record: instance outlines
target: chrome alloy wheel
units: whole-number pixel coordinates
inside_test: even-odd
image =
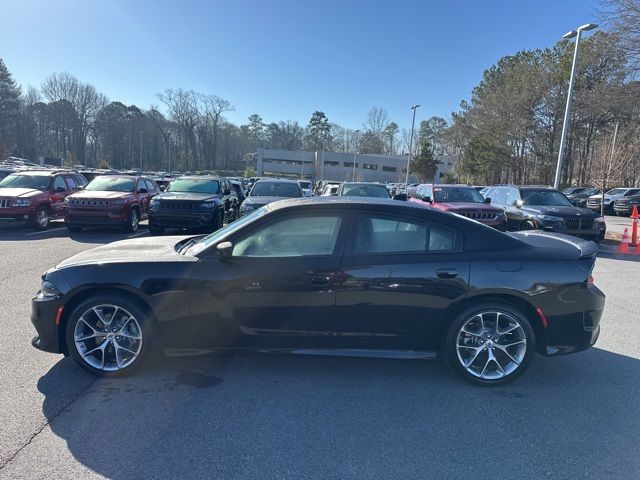
[[[140,218],[138,214],[137,210],[133,209],[131,214],[130,221],[130,227],[131,231],[137,231],[139,224]]]
[[[97,369],[107,371],[116,371],[125,368],[133,363],[139,356],[142,345],[142,331],[139,323],[129,312],[115,305],[97,305],[87,310],[79,317],[74,329],[74,340],[77,351],[88,365]]]
[[[50,218],[49,214],[46,209],[42,208],[37,211],[36,216],[36,221],[39,227],[43,229],[47,228],[49,224],[50,220]]]
[[[527,341],[525,332],[520,323],[515,317],[504,312],[492,311],[487,311],[477,314],[466,320],[458,332],[456,340],[456,347],[457,357],[464,369],[473,376],[486,380],[497,380],[509,375],[519,368],[525,357],[527,349]]]

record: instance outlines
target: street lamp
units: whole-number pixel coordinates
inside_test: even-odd
[[[560,184],[563,156],[570,114],[574,82],[578,56],[578,52],[579,44],[582,32],[592,30],[599,26],[595,24],[589,23],[579,27],[578,29],[566,33],[562,38],[568,39],[571,38],[576,37],[573,60],[571,71],[566,105],[561,136],[555,179],[554,184],[554,188],[558,189]]]
[[[407,161],[406,175],[405,188],[405,193],[408,189],[409,177],[409,173],[410,163],[412,155],[412,149],[414,129],[415,121],[416,109],[421,106],[416,104],[410,107],[413,111],[413,115],[411,131],[410,137],[409,148],[409,153]]]
[[[355,140],[354,154],[353,161],[353,168],[352,181],[356,182],[355,181],[356,163],[356,158],[358,143],[358,135],[360,132],[360,130],[354,130]]]

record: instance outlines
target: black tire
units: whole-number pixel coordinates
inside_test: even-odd
[[[134,233],[138,231],[140,219],[140,215],[139,211],[136,207],[132,207],[130,211],[128,218],[123,227],[124,232],[129,233]]]
[[[40,206],[36,211],[33,218],[31,219],[30,223],[33,228],[37,230],[43,231],[48,229],[51,220],[51,216],[49,208],[45,206]]]
[[[212,227],[212,231],[216,231],[220,229],[224,226],[225,213],[223,209],[220,209],[217,214]]]
[[[530,220],[524,220],[519,226],[519,231],[523,231],[534,230],[538,229],[534,221]]]
[[[535,334],[527,317],[511,304],[500,301],[479,303],[471,306],[460,312],[450,325],[446,333],[442,350],[446,362],[451,369],[468,381],[477,385],[501,385],[512,381],[521,375],[528,367],[535,353]],[[499,334],[497,341],[494,332],[487,333],[488,339],[475,333],[469,335],[462,331],[463,326],[469,327],[474,318],[478,318],[479,314],[484,312],[484,319],[482,325],[491,326],[492,319],[497,317],[494,313],[500,313],[503,331],[509,328],[504,328],[505,320],[516,322],[520,328],[508,333]],[[499,377],[491,378],[491,370],[478,372],[484,364],[485,370],[490,364]],[[526,341],[525,345],[515,344],[522,337]],[[471,358],[475,359],[465,366],[462,362],[468,362]],[[499,361],[491,361],[491,355]],[[498,372],[497,365],[502,369],[502,373]],[[503,348],[507,349],[508,354],[505,354]],[[506,369],[501,366],[504,361]],[[512,362],[513,358],[520,362]],[[490,340],[493,333],[494,341]],[[462,344],[459,348],[459,339]]]
[[[150,315],[141,303],[126,296],[111,294],[97,294],[80,303],[73,311],[65,324],[65,334],[66,344],[70,355],[82,368],[95,376],[102,377],[120,377],[130,374],[139,368],[151,354],[153,343],[153,332]],[[105,362],[106,368],[102,369],[90,363],[79,350],[74,338],[76,327],[80,322],[81,328],[86,328],[80,319],[83,315],[87,315],[87,321],[92,322],[89,318],[99,319],[99,315],[93,316],[93,307],[106,306],[118,306],[120,313],[111,316],[111,320],[122,323],[130,314],[137,323],[141,336],[139,348],[137,342],[126,344],[131,348],[137,351],[137,357],[129,364],[123,363],[123,367],[115,370],[109,370],[111,363]],[[110,328],[110,325],[105,325],[105,329],[101,331],[89,327],[89,333],[98,331],[107,335],[113,334],[114,338],[110,340],[105,336],[96,337],[96,340],[90,338],[83,342],[86,357],[94,357],[90,353],[98,343],[111,342],[103,349],[108,353],[108,359],[115,350],[118,340],[122,342],[129,341],[125,336],[120,337],[109,331],[119,327]],[[98,309],[105,317],[109,317],[108,310]],[[130,322],[127,328],[132,328]]]
[[[81,232],[83,228],[78,226],[71,226],[67,225],[66,227],[69,232],[72,233],[76,233]]]
[[[164,234],[165,230],[165,228],[156,226],[149,223],[149,224],[148,228],[151,235],[160,235]]]

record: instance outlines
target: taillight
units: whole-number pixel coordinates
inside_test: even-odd
[[[587,280],[587,285],[593,285],[594,283],[594,279],[593,275],[589,275],[588,279]]]

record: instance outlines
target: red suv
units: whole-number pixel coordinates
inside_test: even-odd
[[[502,231],[506,231],[507,220],[504,209],[490,205],[490,199],[485,199],[476,188],[464,185],[422,184],[416,188],[410,200],[421,204],[467,217]]]
[[[119,227],[128,232],[136,232],[140,221],[148,217],[150,199],[159,193],[159,189],[156,184],[151,178],[125,175],[103,175],[97,177],[88,184],[83,191],[68,196],[65,202],[66,207],[65,224],[70,232],[78,232],[84,227]]]
[[[64,201],[67,196],[83,188],[87,183],[85,178],[78,173],[47,170],[24,170],[10,174],[0,181],[0,221],[26,221],[36,229],[45,230],[52,219],[64,217]]]

